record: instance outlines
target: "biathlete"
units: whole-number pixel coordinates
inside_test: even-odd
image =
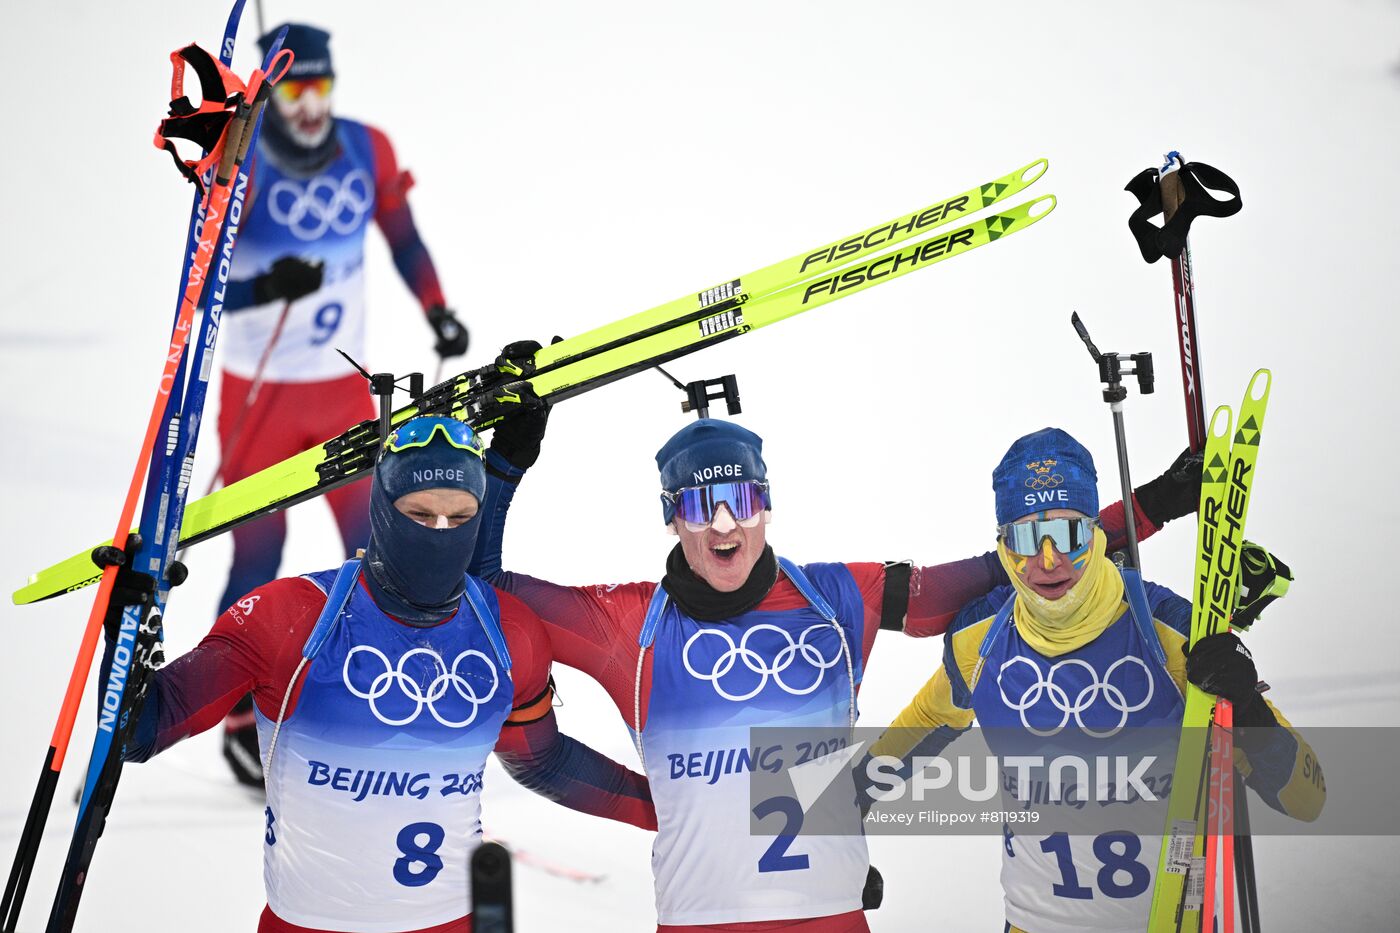
[[[511,775],[528,788],[576,810],[654,830],[655,816],[646,779],[559,732],[551,702],[550,645],[539,619],[521,601],[465,574],[481,521],[477,513],[486,483],[480,442],[467,424],[447,417],[419,417],[395,429],[370,484],[370,537],[364,557],[333,570],[273,581],[236,600],[197,647],[155,673],[125,759],[138,762],[218,723],[241,696],[252,693],[267,791],[263,844],[267,904],[258,926],[259,933],[318,933],[322,931],[456,933],[470,932],[468,859],[482,838],[480,797],[486,757],[493,749]],[[111,664],[123,604],[148,597],[154,582],[147,576],[123,570],[108,621],[109,640],[100,684]]]
[[[873,749],[873,755],[936,755],[975,721],[983,727],[993,751],[1003,757],[1070,744],[1088,758],[1156,732],[1174,737],[1181,725],[1187,682],[1234,703],[1235,764],[1248,786],[1272,808],[1303,821],[1319,815],[1327,794],[1320,765],[1311,747],[1259,690],[1261,685],[1250,653],[1233,632],[1207,636],[1187,652],[1192,604],[1166,588],[1123,573],[1108,557],[1113,531],[1099,523],[1095,467],[1090,453],[1065,431],[1048,428],[1016,440],[993,472],[998,534],[996,557],[1010,581],[963,606],[945,634],[944,662]],[[1008,930],[1018,933],[1076,933],[1080,930],[1138,932],[1146,929],[1161,838],[1092,825],[1101,832],[1036,834],[1021,824],[1006,827],[1001,876]],[[1024,497],[1029,485],[1052,470],[1059,477],[1057,507],[1048,510]],[[1143,780],[1170,789],[1170,764]],[[1096,804],[1083,819],[1106,819],[1111,812]],[[1066,798],[1070,813],[1081,810]],[[1004,776],[1003,789],[1016,782]]]
[[[398,272],[424,311],[442,358],[464,354],[468,332],[447,307],[435,267],[416,227],[407,198],[413,176],[400,169],[387,134],[373,127],[331,113],[335,76],[327,31],[293,22],[283,46],[296,54],[290,72],[275,89],[251,164],[249,190],[225,301],[220,353],[223,369],[218,426],[222,459],[219,472],[225,486],[309,448],[376,414],[365,381],[337,350],[365,363],[365,235],[373,220],[387,239]],[[233,561],[218,611],[278,575],[286,533],[286,515],[279,510],[233,530]],[[244,700],[226,723],[224,753],[236,777],[246,785],[261,785],[251,700]],[[367,485],[356,482],[327,493],[347,557],[366,544]],[[258,40],[265,54],[277,29]]]

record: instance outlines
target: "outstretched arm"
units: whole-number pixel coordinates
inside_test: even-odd
[[[908,573],[907,604],[902,614],[897,605],[881,609],[880,627],[901,630],[915,638],[942,634],[964,605],[1010,582],[995,552],[990,551],[978,556],[929,567],[912,567],[902,572]],[[1164,473],[1135,490],[1133,502],[1137,535],[1140,541],[1149,538],[1168,522],[1194,511],[1199,497],[1200,463],[1183,453]],[[1109,553],[1125,548],[1127,542],[1124,503],[1118,500],[1102,510],[1098,518],[1108,540]]]
[[[325,595],[310,582],[294,578],[277,580],[257,589],[223,613],[199,645],[155,673],[133,736],[123,752],[127,761],[144,761],[180,741],[219,724],[242,696],[252,691],[263,709],[278,707],[299,657],[301,648],[324,603]],[[99,684],[105,683],[112,659],[113,643],[109,640],[104,656]]]
[[[624,620],[631,620],[638,627],[656,587],[652,584],[566,586],[502,569],[502,550],[508,511],[519,482],[538,457],[548,417],[548,408],[528,409],[495,427],[485,457],[487,488],[478,518],[482,524],[468,571],[523,601],[545,624],[555,660],[586,672],[605,685],[616,699],[625,697],[629,705],[632,689],[629,664],[615,664],[618,651],[634,658],[636,629],[625,629]],[[624,667],[629,673],[624,687],[615,674]],[[502,355],[513,357],[513,349],[527,345],[523,343],[508,346]]]

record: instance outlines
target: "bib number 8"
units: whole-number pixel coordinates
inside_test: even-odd
[[[411,887],[418,887],[430,883],[443,868],[443,861],[437,853],[445,838],[444,828],[438,824],[427,822],[418,822],[406,825],[397,835],[397,844],[402,856],[393,863],[393,875],[400,884]],[[420,843],[419,839],[424,837],[427,841]]]

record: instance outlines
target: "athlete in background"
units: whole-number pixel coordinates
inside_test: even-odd
[[[479,525],[478,508],[486,482],[480,442],[466,423],[445,417],[418,417],[402,424],[391,435],[371,481],[370,534],[365,557],[342,568],[344,591],[334,570],[275,580],[238,599],[194,649],[155,672],[125,760],[140,761],[218,723],[238,697],[252,691],[268,783],[263,840],[267,904],[257,928],[262,933],[417,931],[424,933],[471,933],[468,860],[482,838],[480,797],[486,756],[493,749],[507,770],[523,786],[573,809],[653,830],[656,818],[645,779],[559,732],[552,702],[550,645],[538,618],[518,600],[464,575]],[[119,635],[123,605],[147,599],[155,586],[152,577],[122,569],[106,624],[108,639],[99,685],[106,681]]]
[[[387,135],[375,128],[331,114],[334,75],[327,31],[290,23],[284,46],[294,52],[295,62],[272,96],[252,164],[250,188],[228,288],[220,350],[224,371],[218,422],[225,486],[307,449],[376,413],[365,381],[337,349],[365,363],[364,239],[370,220],[376,221],[388,242],[398,271],[426,313],[441,358],[462,355],[468,347],[467,330],[446,307],[436,271],[415,226],[406,197],[414,179],[398,165]],[[286,532],[286,513],[277,511],[233,531],[233,563],[219,609],[277,576]],[[246,785],[261,786],[250,697],[242,700],[226,723],[224,753],[237,778]],[[347,556],[366,544],[369,485],[356,482],[327,494]],[[259,39],[265,53],[277,29]]]
[[[943,664],[872,749],[874,755],[934,757],[977,720],[993,752],[1004,759],[1052,746],[1066,752],[1082,742],[1086,756],[1110,754],[1115,735],[1132,744],[1155,728],[1165,735],[1181,726],[1187,682],[1234,703],[1235,764],[1250,787],[1272,808],[1301,820],[1316,819],[1327,794],[1314,751],[1258,689],[1260,682],[1251,655],[1233,631],[1205,637],[1187,652],[1192,603],[1161,586],[1144,582],[1142,591],[1109,560],[1106,533],[1093,518],[1098,512],[1095,465],[1089,452],[1065,431],[1048,428],[1016,440],[993,473],[998,529],[997,556],[1011,583],[970,601],[947,629]],[[1090,806],[1084,834],[1037,833],[1030,824],[1005,826],[1001,877],[1008,931],[1015,933],[1126,933],[1146,929],[1161,838],[1105,827],[1105,810]],[[1049,474],[1060,478],[1054,509],[1025,496],[1029,484]],[[1170,788],[1172,753],[1142,779],[1149,788]],[[1070,795],[1062,806],[1077,814],[1084,805]]]
[[[750,832],[748,768],[713,751],[748,747],[751,726],[844,727],[854,719],[857,691],[877,633],[883,627],[916,636],[941,635],[961,605],[1007,581],[995,554],[929,567],[874,563],[792,564],[777,557],[765,540],[771,500],[759,436],[736,424],[714,419],[692,421],[658,451],[664,526],[678,537],[661,583],[565,586],[502,569],[501,548],[507,511],[519,480],[538,457],[546,412],[517,415],[495,427],[487,460],[488,485],[481,533],[470,571],[522,600],[543,620],[556,659],[593,677],[607,690],[631,731],[650,782],[659,824],[653,857],[659,932],[788,930],[810,933],[859,933],[868,929],[862,909],[870,865],[863,836],[764,836]],[[1138,490],[1135,515],[1142,535],[1193,509],[1200,483],[1199,464],[1184,471],[1177,467]],[[826,504],[834,523],[868,519],[876,496],[850,468],[837,466],[849,492]],[[1122,504],[1114,503],[1100,520],[1122,542]],[[777,834],[790,815],[779,808],[757,815]],[[536,345],[516,344],[503,353],[508,358],[527,356]]]

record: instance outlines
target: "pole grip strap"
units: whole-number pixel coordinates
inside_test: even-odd
[[[1149,168],[1135,176],[1124,188],[1139,201],[1139,206],[1129,218],[1128,225],[1146,262],[1153,263],[1164,256],[1175,259],[1184,249],[1191,224],[1197,216],[1227,217],[1237,213],[1243,207],[1238,184],[1222,171],[1204,163],[1195,162],[1181,165],[1178,169],[1164,174],[1156,168]],[[1159,227],[1149,220],[1161,213],[1166,221]],[[1210,192],[1222,192],[1230,196],[1222,199],[1213,196]],[[1170,205],[1164,203],[1164,196],[1171,201]]]

